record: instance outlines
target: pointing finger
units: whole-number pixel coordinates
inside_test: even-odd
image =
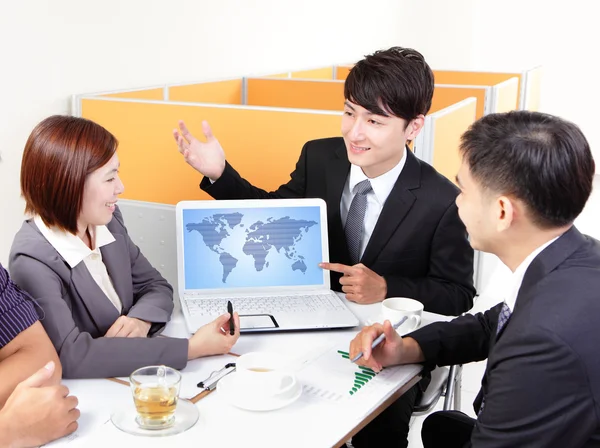
[[[341,273],[345,275],[350,275],[352,272],[352,267],[339,263],[331,263],[323,262],[319,264],[321,268],[335,272]]]

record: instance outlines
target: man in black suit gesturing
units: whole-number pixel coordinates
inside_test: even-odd
[[[189,164],[205,176],[199,186],[216,199],[287,198],[322,198],[327,202],[331,263],[323,267],[339,272],[331,281],[334,288],[345,292],[349,300],[361,303],[371,303],[395,296],[411,297],[424,303],[425,310],[448,315],[458,315],[471,307],[474,291],[472,280],[473,252],[468,243],[464,226],[458,217],[454,201],[458,193],[456,187],[427,164],[418,160],[406,146],[407,141],[414,140],[423,127],[425,117],[431,105],[434,84],[433,73],[419,52],[409,49],[396,47],[367,56],[353,67],[345,83],[345,103],[341,127],[343,138],[337,137],[306,142],[289,182],[270,193],[255,187],[245,180],[226,162],[224,152],[207,123],[202,123],[207,142],[203,143],[192,136],[182,121],[174,134],[180,150]],[[366,209],[360,240],[347,241],[345,226],[352,202],[364,180],[372,187],[366,194]],[[356,243],[359,247],[355,254],[350,253]]]
[[[497,255],[514,273],[504,302],[483,313],[463,316],[448,323],[431,324],[402,338],[392,331],[389,322],[364,329],[351,344],[350,357],[364,350],[363,363],[377,369],[387,365],[421,362],[429,366],[456,364],[487,359],[487,367],[475,405],[476,421],[457,411],[434,413],[424,421],[422,436],[425,447],[600,447],[600,365],[598,353],[600,304],[600,242],[580,233],[573,225],[591,193],[595,166],[588,143],[577,126],[559,118],[534,112],[520,111],[486,116],[477,122],[463,135],[461,145],[463,161],[457,177],[462,192],[456,200],[461,218],[468,229],[473,247]],[[371,352],[371,341],[383,332],[386,340]]]
[[[473,285],[473,251],[469,245],[465,228],[458,216],[455,201],[459,189],[429,165],[417,159],[406,146],[407,141],[414,140],[423,127],[424,117],[430,109],[434,87],[433,73],[421,54],[411,49],[394,47],[368,56],[352,68],[344,85],[345,104],[341,126],[342,136],[311,141],[305,144],[290,181],[271,193],[255,187],[243,178],[226,162],[224,152],[207,123],[203,121],[204,143],[196,139],[181,121],[174,135],[180,151],[188,163],[205,176],[199,186],[216,199],[287,198],[321,198],[327,202],[330,263],[323,263],[322,267],[331,271],[333,289],[344,291],[347,299],[360,303],[374,303],[393,296],[411,297],[422,302],[427,311],[456,316],[470,309],[475,291]],[[355,447],[374,446],[393,440],[395,446],[405,446],[410,414],[420,390],[418,385],[352,439]]]

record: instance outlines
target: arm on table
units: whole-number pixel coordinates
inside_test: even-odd
[[[9,343],[0,349],[0,383],[0,409],[4,405],[8,397],[19,383],[32,375],[50,361],[55,362],[55,367],[48,384],[58,384],[61,378],[62,370],[57,353],[39,321],[20,333]]]
[[[43,323],[47,333],[58,352],[65,378],[102,378],[118,376],[126,376],[136,369],[145,365],[164,364],[180,369],[187,365],[188,343],[187,339],[163,338],[109,338],[103,337],[93,338],[90,333],[78,327],[74,320],[70,309],[62,295],[62,283],[58,275],[46,265],[30,257],[21,255],[14,258],[11,268],[15,282],[25,289],[34,297],[45,312]]]
[[[63,385],[53,384],[52,377],[55,371],[56,363],[50,362],[18,385],[8,399],[5,405],[0,411],[0,448],[36,447],[72,433],[77,429],[80,412],[76,407],[78,403],[77,397],[69,396],[69,389]]]

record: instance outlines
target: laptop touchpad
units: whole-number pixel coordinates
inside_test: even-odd
[[[276,322],[273,316],[265,314],[257,314],[255,315],[240,315],[240,329],[241,331],[249,329],[263,329],[278,328],[279,326]]]

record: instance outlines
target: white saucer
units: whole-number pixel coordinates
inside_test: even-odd
[[[257,397],[249,394],[236,384],[236,378],[237,373],[234,372],[219,380],[217,387],[218,393],[223,395],[229,403],[241,409],[253,411],[270,411],[282,408],[291,404],[297,400],[302,395],[302,385],[298,382],[295,389],[285,394],[285,398],[276,396],[262,399],[257,399]]]
[[[145,429],[140,427],[136,421],[137,412],[133,404],[125,409],[117,411],[111,415],[111,421],[117,428],[129,434],[153,437],[163,437],[182,433],[195,425],[199,418],[198,409],[191,401],[179,398],[176,409],[174,414],[175,420],[171,426],[161,429]]]

